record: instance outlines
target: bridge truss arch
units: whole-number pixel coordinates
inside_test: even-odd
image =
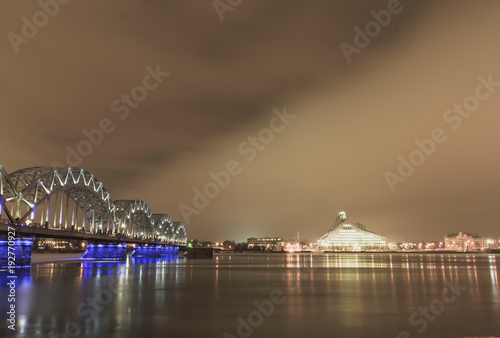
[[[101,182],[91,173],[80,168],[38,167],[22,169],[8,174],[0,163],[0,217],[5,222],[30,225],[60,230],[69,230],[108,235],[119,235],[163,242],[177,242],[177,229],[168,214],[153,214],[145,202],[140,200],[119,200],[113,201]]]
[[[118,200],[114,202],[116,210],[116,219],[122,232],[129,236],[145,239],[156,239],[156,227],[149,207],[143,200]]]
[[[168,243],[173,242],[174,226],[171,217],[167,214],[153,214],[153,217],[158,234],[163,241],[170,242]]]
[[[82,231],[97,233],[105,233],[112,232],[115,226],[114,219],[114,206],[108,193],[101,182],[95,178],[93,174],[78,168],[33,167],[16,171],[8,175],[14,192],[4,196],[6,203],[11,202],[11,211],[9,216],[13,218],[16,223],[33,222],[40,221],[40,225],[53,228],[66,229],[70,228],[74,230],[78,227]],[[80,227],[76,226],[80,219]]]
[[[185,244],[187,241],[187,235],[185,227],[183,223],[181,222],[174,222],[174,226],[173,243],[179,244],[180,243]]]

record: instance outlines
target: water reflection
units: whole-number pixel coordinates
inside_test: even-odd
[[[496,256],[490,254],[489,259],[489,265],[492,288],[492,290],[493,298],[498,299],[499,293],[499,289],[498,274],[497,269]]]
[[[190,260],[176,256],[165,257],[161,259],[129,259],[124,262],[77,262],[38,264],[19,276],[18,293],[18,336],[30,338],[69,330],[81,330],[84,337],[162,337],[170,335],[177,337],[220,337],[226,330],[235,333],[235,318],[255,311],[254,301],[261,302],[268,298],[271,290],[281,290],[286,297],[286,302],[278,307],[269,325],[263,325],[255,336],[273,336],[302,337],[307,335],[326,336],[328,332],[340,336],[372,336],[375,331],[381,337],[396,337],[401,330],[411,330],[408,320],[410,314],[440,296],[444,288],[457,281],[468,287],[455,303],[447,305],[446,311],[425,333],[426,338],[446,332],[448,336],[459,336],[468,327],[481,323],[482,333],[498,333],[500,310],[497,256],[485,254],[299,254],[218,255],[212,260]],[[2,299],[6,299],[5,276],[2,272]]]

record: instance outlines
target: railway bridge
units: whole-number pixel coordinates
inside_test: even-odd
[[[145,248],[152,252],[178,252],[178,248],[187,244],[187,234],[183,222],[174,222],[167,213],[153,213],[143,200],[113,200],[100,181],[91,173],[83,169],[68,167],[37,167],[22,169],[8,174],[0,163],[0,233],[5,239],[0,242],[0,266],[7,257],[13,239],[19,243],[16,247],[20,256],[24,256],[23,252],[28,251],[29,241],[25,238],[42,237],[86,240],[96,245],[93,251],[84,255],[87,259],[116,259],[114,252],[110,257],[97,249],[102,246],[108,254],[115,246],[121,252],[125,244],[135,244],[141,252]]]

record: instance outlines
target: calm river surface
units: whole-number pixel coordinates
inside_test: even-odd
[[[49,263],[35,265],[24,275],[19,275],[16,290],[16,337],[109,337],[316,337],[439,337],[500,336],[500,298],[499,271],[500,255],[484,254],[359,254],[227,254],[215,256],[212,260],[199,260],[176,257],[158,260],[130,259],[126,262],[110,263],[86,262]],[[1,284],[2,323],[0,337],[6,336],[6,317],[8,292],[6,273],[3,269]]]

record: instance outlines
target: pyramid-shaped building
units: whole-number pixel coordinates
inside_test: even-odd
[[[361,224],[357,223],[351,223],[347,218],[346,214],[343,210],[337,217],[333,225],[327,233],[320,238],[316,244],[317,250],[350,251],[380,250],[386,249],[388,245],[388,239],[369,230]]]

